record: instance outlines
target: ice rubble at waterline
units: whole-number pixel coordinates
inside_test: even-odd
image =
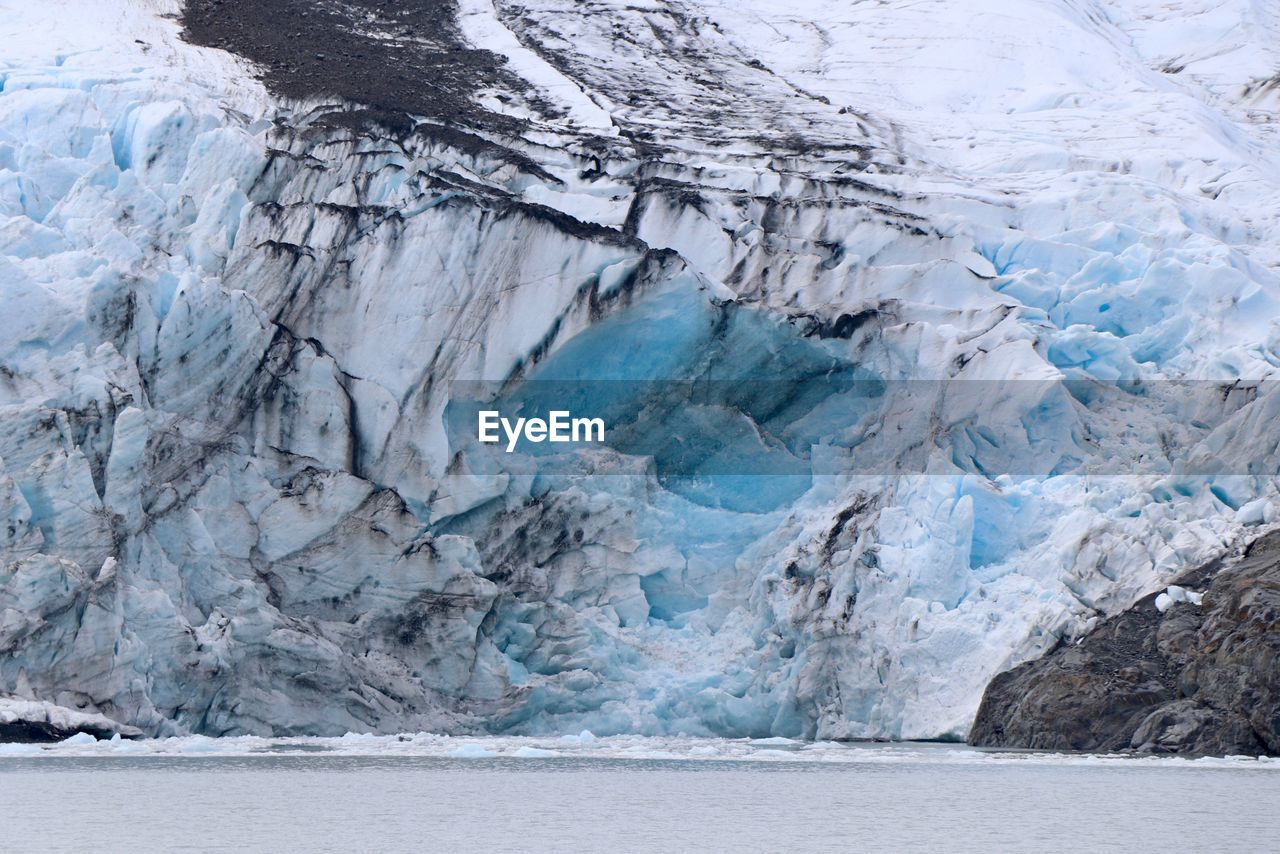
[[[1094,755],[1015,751],[984,751],[955,745],[926,743],[887,744],[798,741],[781,737],[728,739],[672,736],[596,736],[589,731],[555,736],[496,736],[472,737],[419,733],[389,735],[351,734],[337,738],[234,736],[214,738],[199,735],[146,740],[96,739],[83,733],[53,745],[0,744],[0,763],[12,758],[28,760],[72,757],[110,762],[114,760],[183,759],[194,762],[227,757],[258,758],[271,762],[303,757],[307,762],[324,757],[456,762],[567,761],[572,764],[587,762],[718,762],[815,763],[851,765],[1050,766],[1091,766],[1180,770],[1220,769],[1280,771],[1280,761],[1273,757],[1186,758],[1162,756]]]

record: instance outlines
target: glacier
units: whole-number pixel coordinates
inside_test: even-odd
[[[992,676],[1083,634],[1193,565],[1231,553],[1280,520],[1273,380],[1280,365],[1280,171],[1276,151],[1280,10],[1267,3],[1082,2],[818,4],[461,0],[435,35],[393,34],[438,51],[490,52],[496,69],[395,110],[264,85],[289,72],[183,36],[176,2],[67,0],[56,8],[7,5],[0,28],[0,472],[0,698],[100,716],[155,736],[318,736],[404,732],[962,740]],[[460,446],[449,422],[476,390],[533,398],[576,387],[631,427],[626,441],[589,454],[501,459]],[[369,42],[392,39],[364,3],[344,4],[343,27]],[[697,431],[730,436],[726,448],[655,445],[655,431]],[[723,395],[698,410],[664,397],[706,381]],[[834,393],[867,380],[887,390],[872,403]],[[1002,433],[966,428],[983,412],[999,412]],[[229,1],[201,14],[254,15],[254,5]],[[870,471],[849,464],[854,448],[877,461]]]

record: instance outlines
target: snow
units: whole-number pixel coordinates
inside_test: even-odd
[[[415,749],[482,756],[585,750],[739,755],[719,742],[618,742],[618,734],[759,736],[764,739],[961,737],[989,679],[1158,590],[1164,607],[1200,596],[1168,585],[1183,568],[1234,552],[1278,517],[1275,375],[1280,359],[1274,110],[1276,10],[1248,4],[887,3],[843,6],[705,2],[694,14],[674,3],[464,2],[463,36],[507,55],[510,69],[553,108],[493,147],[353,135],[307,124],[316,104],[275,101],[230,54],[181,43],[171,3],[70,2],[6,9],[0,27],[0,393],[0,691],[106,716],[163,737],[155,751],[269,750],[249,736],[426,730],[547,736],[547,742],[417,739]],[[535,408],[568,393],[624,429],[605,451],[498,459],[463,446],[450,425],[476,391]],[[843,749],[762,740],[753,756],[844,756]],[[532,110],[528,92],[478,94],[493,109]],[[54,751],[134,751],[128,743],[59,745]],[[402,742],[347,740],[341,749],[393,749]]]
[[[1203,600],[1203,593],[1188,590],[1178,585],[1170,585],[1162,592],[1158,594],[1154,602],[1156,608],[1163,613],[1175,604],[1182,602],[1189,603],[1199,607]]]
[[[538,56],[536,52],[523,45],[515,34],[504,25],[496,13],[492,0],[460,0],[458,20],[463,37],[472,43],[501,54],[506,58],[510,69],[542,93],[551,95],[564,105],[569,123],[593,131],[616,135],[617,131],[608,112],[597,106],[572,79],[567,78]]]

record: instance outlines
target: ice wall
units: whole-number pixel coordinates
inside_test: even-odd
[[[1105,74],[1058,53],[1013,113],[996,116],[1009,91],[982,91],[987,55],[1042,56],[1008,21],[983,31],[972,77],[937,91],[907,86],[925,60],[907,54],[871,71],[851,60],[865,35],[807,11],[814,64],[794,68],[775,50],[769,10],[599,5],[581,13],[550,3],[493,7],[493,19],[538,56],[513,50],[512,68],[572,107],[528,114],[522,134],[424,123],[412,134],[334,126],[333,104],[272,99],[229,54],[188,46],[147,6],[84,5],[85,26],[31,46],[43,12],[30,9],[7,24],[0,100],[0,511],[0,692],[106,715],[152,733],[340,734],[347,731],[570,731],[907,738],[963,736],[991,675],[1060,642],[1276,518],[1271,378],[1280,360],[1273,251],[1276,174],[1258,128],[1220,79],[1172,83],[1106,25],[1063,4],[1029,6],[1084,41]],[[455,390],[477,379],[533,395],[541,382],[606,382],[625,432],[607,448],[570,461],[473,459],[445,429]],[[639,380],[710,380],[743,389],[695,411]],[[1119,379],[1222,381],[1217,404],[1167,391],[1125,393]],[[891,394],[872,409],[839,406],[831,391],[847,379],[883,381]],[[1101,477],[1074,453],[1101,444],[1142,474]],[[999,384],[1065,379],[1076,392],[1026,397]],[[730,436],[723,448],[657,442],[671,433]],[[995,407],[1005,434],[964,429],[978,410]],[[903,5],[875,25],[909,34],[916,14]],[[872,470],[845,463],[850,447],[884,461]],[[487,110],[533,102],[481,92]],[[994,400],[949,392],[970,381]],[[1159,144],[1133,142],[1148,122]],[[1210,475],[1176,473],[1190,459]]]

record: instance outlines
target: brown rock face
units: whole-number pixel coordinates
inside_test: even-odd
[[[1118,751],[1196,755],[1280,755],[1280,532],[1256,539],[1240,562],[1225,568],[1217,561],[1183,574],[1177,583],[1191,589],[1206,588],[1201,606],[1181,601],[1162,614],[1155,606],[1156,593],[1142,599],[1130,609],[1103,622],[1085,640],[998,675],[987,688],[968,741],[973,745],[1057,750]]]

